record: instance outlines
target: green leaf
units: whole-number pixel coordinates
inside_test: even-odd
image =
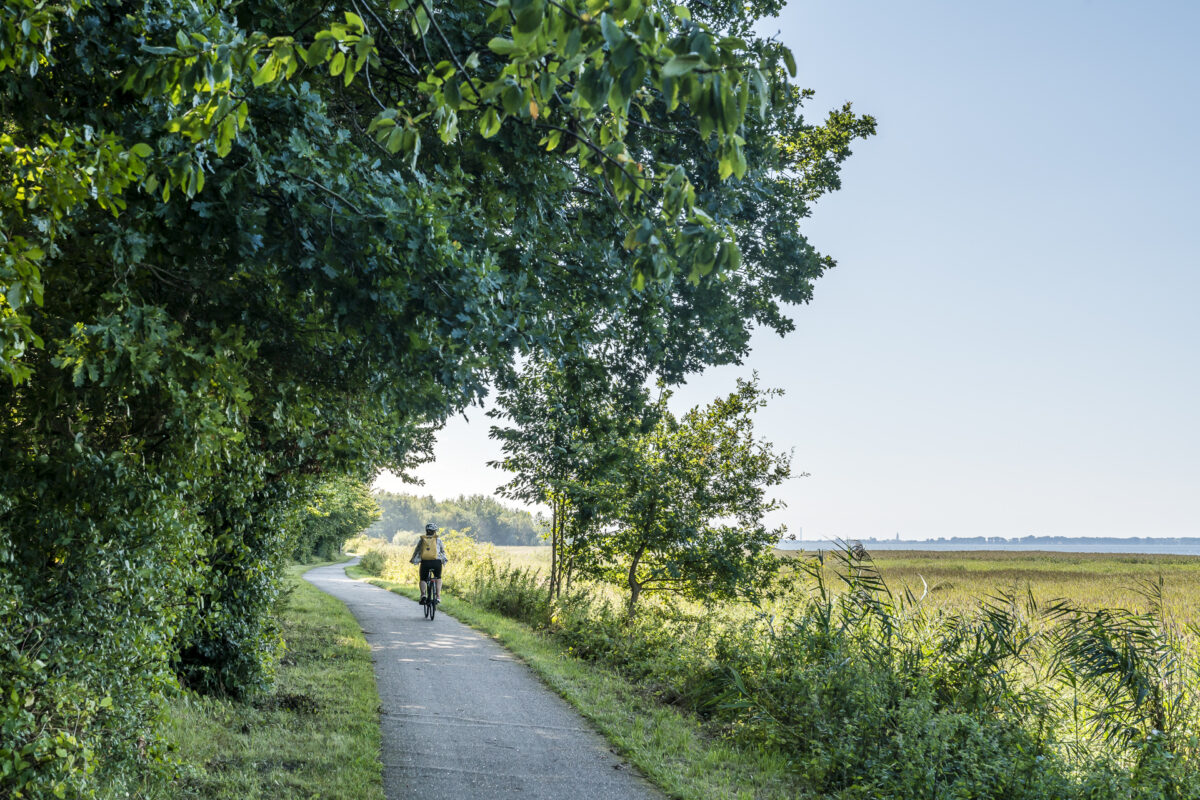
[[[255,87],[259,87],[263,85],[274,81],[278,75],[280,64],[273,54],[266,59],[261,67],[257,70],[252,79],[252,82]]]
[[[719,108],[721,112],[721,122],[725,133],[735,133],[739,123],[739,101],[730,95],[728,82],[717,83],[719,77],[714,79],[714,85],[718,85],[719,89],[713,92],[719,96]]]
[[[523,48],[516,44],[513,40],[497,36],[491,39],[488,43],[488,47],[493,53],[503,56],[509,56],[514,54],[523,52]]]
[[[534,2],[519,13],[514,26],[517,31],[524,34],[532,34],[540,28],[544,17],[544,2]]]
[[[462,99],[458,81],[451,79],[444,84],[443,91],[443,99],[447,106],[453,110],[457,110],[461,107]]]
[[[479,123],[479,132],[485,139],[490,138],[500,131],[501,124],[501,120],[495,108],[488,107]]]
[[[740,144],[735,143],[733,149],[733,175],[740,180],[745,176],[748,166],[745,157],[744,151]]]
[[[732,159],[727,156],[720,157],[718,168],[718,173],[721,180],[724,180],[730,177],[733,173],[733,164]]]
[[[139,142],[133,145],[130,149],[132,153],[140,158],[146,158],[153,154],[153,148],[148,144]]]
[[[342,73],[346,66],[346,58],[345,53],[339,50],[334,56],[330,64],[330,75],[336,77]]]
[[[415,36],[425,37],[431,25],[431,21],[428,13],[423,3],[415,9],[412,16],[411,27]]]
[[[317,38],[305,53],[305,63],[311,68],[323,63],[327,59],[329,52],[334,44],[333,38]]]
[[[789,48],[783,47],[782,50],[782,55],[790,77],[795,78],[797,74],[797,69],[793,54]]]
[[[765,117],[769,104],[769,95],[767,90],[766,81],[762,71],[758,69],[754,69],[750,71],[750,78],[754,85],[755,91],[758,97],[759,104],[758,111],[760,118]]]
[[[618,46],[626,40],[626,36],[619,26],[616,24],[609,14],[605,13],[601,15],[600,26],[605,41],[611,50],[615,50]]]
[[[722,250],[726,252],[727,256],[727,268],[731,271],[736,271],[741,268],[742,258],[740,249],[736,242],[731,241],[722,244]]]
[[[398,153],[403,145],[404,129],[400,126],[393,125],[390,132],[387,137],[384,145],[387,150],[392,153]]]
[[[566,44],[564,48],[563,52],[567,59],[572,59],[579,55],[582,38],[582,28],[578,26],[572,28],[568,35]]]
[[[693,53],[674,56],[663,66],[661,73],[663,78],[677,78],[690,72],[703,65],[703,60],[699,54]]]

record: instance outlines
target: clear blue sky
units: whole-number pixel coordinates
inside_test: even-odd
[[[1200,339],[1200,156],[1195,149],[1200,119],[1200,3],[1060,0],[1006,3],[795,1],[771,27],[796,54],[800,83],[815,89],[814,116],[847,100],[879,120],[879,136],[860,144],[845,167],[843,191],[824,199],[803,227],[817,248],[835,257],[840,265],[818,283],[813,303],[793,310],[798,330],[786,339],[763,333],[744,367],[712,370],[679,392],[680,406],[706,402],[755,368],[765,384],[787,391],[760,417],[760,433],[795,454],[795,468],[812,474],[782,487],[789,508],[776,519],[806,538],[887,536],[913,538],[967,535],[1200,535],[1200,376],[1196,355]],[[438,445],[438,463],[420,470],[432,495],[490,492],[505,479],[483,463],[497,456],[481,412],[450,424]]]

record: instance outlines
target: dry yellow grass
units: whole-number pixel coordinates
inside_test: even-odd
[[[1188,556],[1099,554],[1087,553],[966,551],[962,552],[879,550],[870,554],[888,586],[896,593],[908,589],[918,596],[927,592],[924,603],[949,610],[964,610],[977,606],[980,600],[1004,592],[1031,593],[1041,603],[1061,598],[1086,607],[1121,607],[1140,611],[1147,604],[1139,589],[1162,578],[1164,607],[1169,616],[1181,622],[1200,622],[1200,557]]]
[[[550,564],[550,546],[495,546],[496,554],[503,559],[506,563],[524,568],[547,569]]]

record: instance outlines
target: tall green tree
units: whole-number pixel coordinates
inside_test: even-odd
[[[617,514],[602,536],[591,540],[589,558],[583,562],[591,573],[628,587],[628,607],[631,617],[644,593],[670,592],[705,601],[755,593],[776,565],[773,550],[784,530],[766,526],[763,517],[784,504],[768,495],[769,489],[782,483],[791,475],[791,455],[775,451],[769,442],[754,436],[752,416],[780,391],[760,389],[756,378],[739,382],[736,391],[705,406],[693,408],[678,418],[664,409],[654,429],[635,439],[622,470],[623,483],[614,487],[620,497]]]
[[[555,598],[569,582],[578,558],[586,555],[587,541],[613,512],[613,486],[626,459],[629,436],[648,427],[657,409],[647,403],[648,395],[641,383],[627,383],[619,371],[610,371],[604,363],[588,359],[567,359],[560,363],[530,361],[515,380],[506,384],[498,394],[498,405],[489,415],[510,424],[493,426],[489,435],[501,443],[503,457],[492,465],[514,473],[513,479],[499,490],[502,494],[528,502],[547,505],[552,510],[548,537],[552,552],[547,592]]]

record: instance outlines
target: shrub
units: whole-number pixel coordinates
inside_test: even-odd
[[[200,547],[198,521],[172,490],[128,460],[62,451],[39,467],[45,476],[40,483],[23,483],[20,469],[0,469],[0,671],[0,796],[86,795],[101,785],[117,786],[161,765],[153,730],[163,692],[172,687],[173,636],[197,574],[195,560],[176,557]],[[90,480],[54,481],[54,473],[73,472]],[[19,459],[22,453],[0,452],[2,463]],[[119,480],[136,485],[121,493],[113,490]]]
[[[376,576],[380,576],[383,571],[385,563],[385,555],[379,550],[372,549],[366,552],[360,559],[359,565],[366,573]]]

